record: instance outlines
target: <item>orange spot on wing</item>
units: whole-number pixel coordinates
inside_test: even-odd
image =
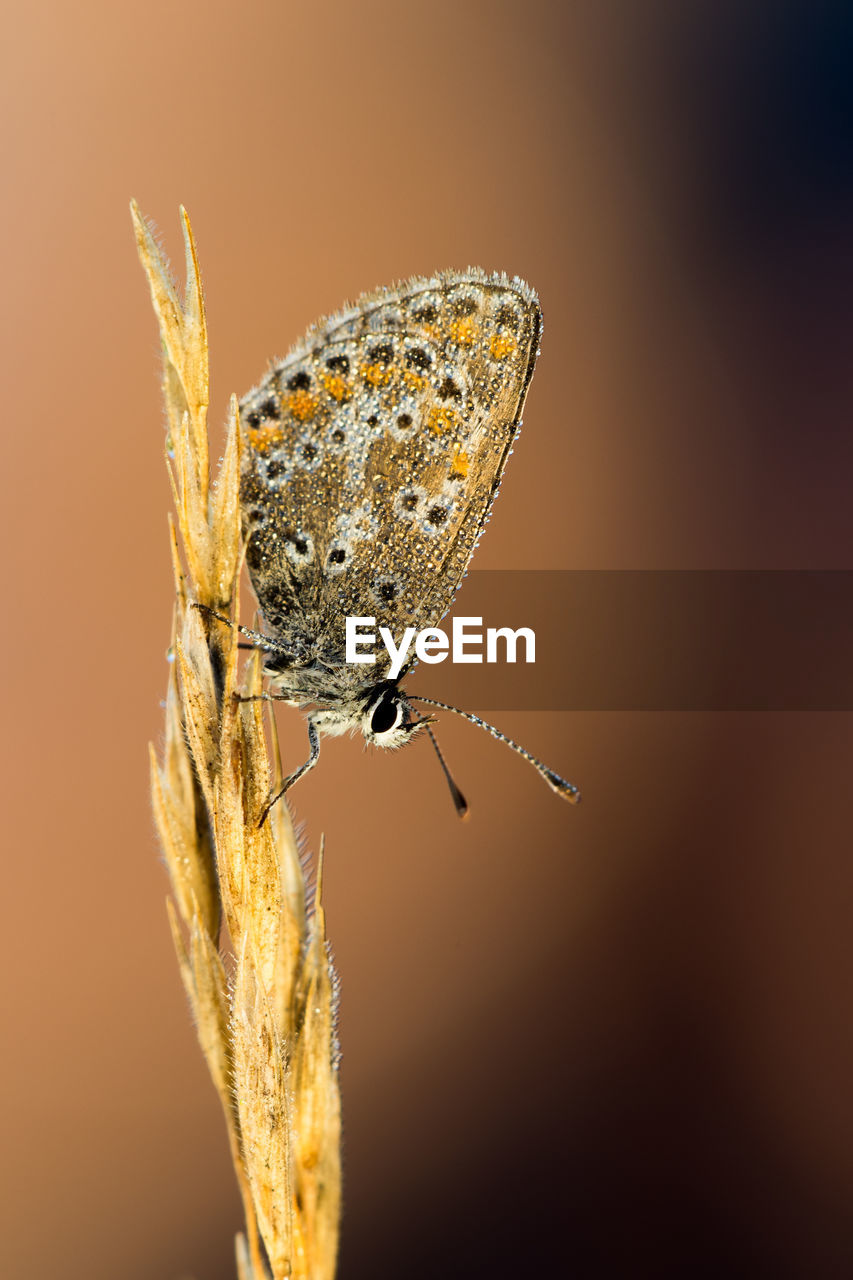
[[[407,389],[413,392],[418,392],[423,391],[426,385],[426,380],[420,375],[410,370],[405,370],[403,374],[403,380]]]
[[[427,423],[428,429],[437,435],[443,434],[457,425],[460,417],[451,409],[446,407],[434,406],[430,411]]]
[[[476,321],[468,317],[454,319],[450,324],[449,331],[452,339],[462,345],[471,346],[476,339],[478,328]]]
[[[288,408],[293,417],[302,422],[312,419],[315,415],[318,407],[318,401],[317,397],[304,390],[298,390],[289,395],[286,402]]]
[[[348,384],[345,379],[337,375],[327,375],[323,377],[323,384],[326,390],[336,401],[341,402],[349,398],[350,394],[350,389]]]
[[[392,376],[392,372],[391,368],[383,364],[377,363],[361,366],[360,373],[364,380],[374,387],[386,385],[390,382]]]
[[[266,425],[248,430],[248,437],[250,445],[255,451],[263,455],[283,441],[283,433],[279,425],[270,423]]]
[[[491,353],[495,359],[501,360],[505,358],[515,350],[517,344],[514,338],[510,335],[506,333],[498,333],[493,335],[490,341],[490,349]]]
[[[451,478],[466,478],[470,468],[470,460],[468,454],[457,444],[454,448],[454,456],[452,460],[449,474]]]

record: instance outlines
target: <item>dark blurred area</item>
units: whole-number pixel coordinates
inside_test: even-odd
[[[850,69],[853,46],[853,14],[848,6],[781,3],[772,7],[746,5],[707,7],[704,22],[674,24],[669,52],[674,73],[666,86],[672,108],[678,103],[682,143],[702,162],[695,167],[692,211],[703,254],[716,240],[721,256],[733,264],[802,248],[814,232],[832,222],[853,196],[853,155],[851,151],[853,92]]]
[[[408,692],[426,697],[440,684],[444,703],[460,707],[470,703],[486,711],[819,711],[853,711],[853,574],[841,571],[658,570],[630,571],[539,570],[472,570],[441,628],[441,648],[405,678]],[[374,622],[360,625],[360,634],[376,637],[375,652],[385,653],[385,643]],[[395,651],[416,656],[418,642],[391,636]]]
[[[853,234],[853,11],[848,4],[621,2],[433,5],[151,4],[141,12],[86,0],[15,11],[1,58],[6,123],[3,348],[9,409],[2,507],[12,568],[7,635],[6,842],[4,1273],[29,1280],[231,1276],[240,1211],[217,1102],[198,1053],[172,953],[147,793],[146,741],[160,739],[171,604],[157,337],[126,209],[135,195],[180,264],[177,203],[188,206],[198,241],[209,309],[214,423],[311,322],[367,288],[469,262],[522,275],[540,291],[546,328],[523,431],[475,565],[488,570],[851,570]],[[458,824],[428,745],[385,757],[335,739],[293,797],[309,850],[326,835],[325,909],[341,981],[346,1197],[340,1280],[440,1276],[848,1276],[853,1274],[853,1053],[850,824],[851,714],[836,712],[490,710],[490,719],[583,789],[579,810],[561,804],[522,761],[464,723],[442,718],[438,737],[473,811]],[[305,725],[285,711],[278,717],[285,761],[305,759]]]

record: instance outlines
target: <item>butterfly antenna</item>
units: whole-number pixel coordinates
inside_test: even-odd
[[[531,764],[554,792],[569,802],[577,805],[581,798],[578,788],[561,777],[521,746],[493,726],[476,716],[451,705],[429,698],[408,694],[410,701],[421,702],[456,714],[483,729],[518,753]],[[444,763],[439,751],[439,759]],[[437,752],[438,747],[433,737]]]
[[[468,816],[468,804],[463,794],[455,782],[450,772],[435,736],[428,724],[424,724],[447,781],[458,816],[463,820]]]
[[[233,630],[237,630],[240,634],[250,639],[251,643],[247,645],[238,642],[239,649],[259,649],[273,653],[280,653],[290,655],[289,649],[273,638],[265,636],[259,632],[239,624],[235,624],[232,620],[209,607],[198,602],[193,602],[191,607],[219,621]]]

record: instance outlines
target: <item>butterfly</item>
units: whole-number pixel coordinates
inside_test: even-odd
[[[370,616],[397,636],[408,626],[434,627],[450,607],[487,520],[516,434],[539,350],[543,318],[535,292],[520,279],[473,269],[419,278],[363,296],[337,314],[316,324],[240,403],[242,462],[240,497],[247,565],[266,631],[240,630],[266,652],[264,670],[278,698],[307,711],[309,759],[288,778],[266,809],[318,762],[321,735],[360,730],[367,742],[386,748],[401,747],[426,729],[432,739],[459,813],[468,807],[451,777],[430,726],[435,717],[416,713],[415,701],[454,712],[487,730],[529,760],[558,795],[576,803],[579,791],[479,717],[438,701],[406,694],[400,686],[415,659],[390,680],[388,654],[377,647],[371,667],[345,662],[346,617]]]

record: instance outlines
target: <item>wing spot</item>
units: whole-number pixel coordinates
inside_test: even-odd
[[[282,429],[269,423],[258,428],[252,428],[250,423],[249,440],[252,449],[264,456],[274,447],[281,444],[283,440],[283,434]]]
[[[377,362],[362,366],[360,373],[366,383],[374,387],[386,385],[391,381],[392,373],[391,369],[384,363]]]
[[[259,407],[258,412],[263,418],[277,420],[280,418],[280,408],[277,400],[273,397],[267,397]]]
[[[375,344],[368,349],[368,358],[372,363],[389,364],[393,362],[394,358],[394,350],[393,345],[389,342]]]
[[[450,480],[462,480],[467,477],[470,467],[470,460],[468,455],[458,443],[454,449],[454,455],[451,464],[449,474]]]
[[[445,400],[452,399],[457,401],[462,399],[462,392],[452,378],[448,376],[444,380],[438,390],[438,395],[440,399]]]
[[[426,303],[413,310],[412,315],[414,320],[419,323],[426,324],[430,324],[434,323],[438,316],[438,312],[436,306],[430,303]]]
[[[490,341],[490,350],[493,357],[497,360],[503,360],[515,350],[517,344],[514,338],[510,335],[506,333],[499,333],[493,335]]]
[[[468,346],[473,345],[477,335],[478,327],[476,323],[471,319],[467,317],[463,318],[454,319],[449,326],[450,335],[453,340],[461,345]]]
[[[454,428],[459,423],[459,416],[451,408],[434,406],[430,411],[427,423],[428,428],[434,435],[440,435]]]
[[[310,394],[304,389],[299,388],[288,397],[288,406],[294,418],[300,421],[308,421],[315,416],[318,406],[318,401],[316,397]]]
[[[297,566],[303,565],[313,557],[314,551],[312,540],[308,536],[297,530],[290,529],[284,532],[285,547],[288,558]]]
[[[406,361],[409,367],[425,370],[430,369],[432,365],[432,358],[428,352],[421,348],[417,347],[408,350],[406,357]]]
[[[322,378],[323,385],[328,393],[332,398],[340,403],[350,399],[350,387],[342,376],[325,374]]]
[[[394,512],[398,518],[408,521],[412,521],[421,509],[427,498],[426,490],[419,486],[405,486],[398,491],[394,501]],[[413,548],[414,554],[417,554],[417,548]]]
[[[296,372],[287,382],[286,385],[289,390],[296,391],[306,391],[310,389],[311,385],[311,379],[309,374],[303,370]]]
[[[498,326],[503,326],[515,329],[519,326],[519,318],[517,310],[508,304],[504,304],[499,309],[496,316],[496,322]]]

